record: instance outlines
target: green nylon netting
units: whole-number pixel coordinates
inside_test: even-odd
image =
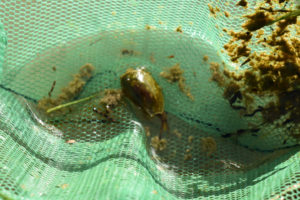
[[[236,1],[185,0],[111,1],[82,0],[64,1],[28,0],[16,1],[0,0],[0,18],[3,24],[0,30],[0,73],[0,199],[181,199],[300,199],[300,156],[298,147],[291,147],[297,143],[291,138],[284,138],[287,130],[270,127],[263,128],[261,133],[272,132],[261,138],[247,135],[236,140],[222,137],[221,135],[245,128],[249,122],[256,123],[257,118],[242,118],[237,111],[232,109],[228,103],[222,96],[222,90],[216,83],[209,81],[211,74],[208,63],[203,61],[203,56],[208,55],[211,61],[220,62],[225,61],[228,66],[232,66],[227,57],[220,51],[229,38],[221,33],[223,28],[239,30],[245,10],[235,6]],[[119,123],[107,123],[99,121],[91,109],[98,104],[96,99],[73,107],[71,114],[50,118],[45,117],[36,108],[36,102],[47,94],[54,80],[57,80],[53,95],[58,95],[60,90],[72,79],[72,75],[85,63],[92,63],[96,68],[95,74],[85,86],[78,98],[85,97],[108,88],[120,88],[119,77],[130,67],[146,66],[163,89],[169,125],[172,130],[177,129],[182,136],[166,133],[167,145],[165,151],[155,152],[150,146],[150,137],[146,136],[144,127],[149,125],[152,135],[156,135],[160,125],[158,119],[148,120],[125,105],[119,106],[114,111],[113,115],[118,117]],[[179,91],[177,85],[169,83],[158,75],[165,67],[169,67],[179,62],[185,74],[186,82],[195,98],[194,102]],[[217,144],[217,151],[209,157],[201,148],[202,137],[213,137]],[[215,18],[211,17],[207,5],[208,3],[230,13],[229,19],[222,15]],[[134,50],[134,55],[121,55],[123,49]],[[184,160],[188,148],[192,159]],[[179,33],[174,30],[181,25],[183,33]],[[256,1],[249,1],[249,11]],[[194,136],[193,142],[188,141],[189,136]],[[65,143],[71,140],[75,140],[74,144]],[[144,29],[147,25],[151,26],[150,30]],[[168,59],[169,55],[174,55],[174,59]],[[55,65],[56,71],[52,70]]]

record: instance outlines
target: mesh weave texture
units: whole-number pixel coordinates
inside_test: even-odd
[[[0,4],[0,18],[4,26],[0,30],[0,199],[173,199],[300,199],[300,156],[298,147],[282,148],[295,145],[295,141],[289,140],[282,144],[285,130],[277,130],[260,140],[255,137],[246,137],[238,141],[222,137],[223,134],[246,128],[248,123],[257,119],[243,119],[237,111],[233,110],[222,96],[222,89],[215,83],[210,81],[211,73],[208,62],[203,61],[203,56],[208,56],[210,61],[232,65],[227,57],[221,53],[222,46],[229,40],[228,36],[222,33],[222,28],[238,30],[243,20],[240,16],[247,12],[236,5],[236,1],[182,0],[117,1],[77,0],[59,1],[34,0],[10,1],[2,0]],[[113,109],[113,116],[118,119],[118,123],[105,123],[92,111],[97,105],[97,99],[72,107],[71,114],[47,118],[36,109],[37,101],[47,95],[54,79],[57,83],[52,95],[57,96],[60,90],[72,79],[72,75],[85,63],[92,63],[96,68],[94,75],[87,83],[77,99],[83,98],[108,88],[120,88],[120,76],[130,67],[146,67],[163,89],[170,133],[166,133],[163,137],[167,139],[166,150],[156,152],[150,147],[151,137],[158,134],[160,123],[158,119],[149,119],[125,104]],[[179,90],[177,84],[171,84],[160,76],[160,72],[178,62],[184,71],[185,81],[196,101],[192,101]],[[213,137],[217,145],[217,150],[210,157],[202,148],[201,138]],[[207,3],[220,8],[222,14],[216,18],[211,17]],[[121,54],[125,50],[134,51],[133,55]],[[150,127],[151,136],[146,136],[146,127]],[[249,10],[255,5],[255,1],[249,1]],[[179,27],[183,28],[182,33],[174,31]],[[225,17],[224,11],[231,13],[229,18]],[[267,127],[265,132],[273,131],[272,127]],[[65,141],[75,140],[71,145]],[[177,130],[181,134],[174,134],[173,130]]]

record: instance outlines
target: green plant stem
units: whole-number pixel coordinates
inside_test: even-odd
[[[293,11],[292,11],[287,14],[284,15],[274,20],[267,25],[271,25],[281,20],[290,18],[299,16],[300,14],[300,9],[298,9]]]
[[[91,96],[77,100],[71,102],[65,103],[67,104],[62,104],[55,107],[51,108],[46,111],[46,113],[50,113],[57,110],[70,106],[76,104],[86,101],[87,101],[95,97],[96,96],[98,95],[93,95]]]

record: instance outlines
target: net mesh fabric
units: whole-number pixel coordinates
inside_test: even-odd
[[[296,142],[291,139],[282,144],[285,130],[275,130],[266,126],[264,133],[272,130],[272,134],[258,140],[255,136],[243,138],[238,141],[222,137],[222,135],[247,127],[248,122],[256,122],[256,118],[242,118],[237,111],[233,110],[222,96],[222,89],[210,80],[209,62],[204,62],[203,58],[206,54],[210,61],[232,65],[227,57],[219,51],[228,40],[228,36],[222,33],[222,28],[239,30],[245,10],[235,6],[236,1],[220,1],[212,3],[208,1],[116,1],[0,1],[0,16],[6,32],[7,46],[1,75],[0,126],[0,189],[2,198],[55,199],[176,199],[180,198],[211,199],[295,199],[300,198],[299,148],[273,150],[277,147],[293,146]],[[146,67],[163,89],[170,132],[162,136],[168,140],[165,151],[157,152],[150,147],[151,137],[157,135],[160,123],[156,118],[150,120],[124,103],[113,110],[113,116],[117,119],[117,123],[107,123],[91,110],[99,104],[97,99],[72,107],[72,113],[51,118],[47,118],[36,109],[36,102],[47,94],[55,79],[57,83],[52,95],[57,96],[60,90],[72,79],[72,75],[85,63],[92,63],[96,68],[94,75],[87,83],[77,99],[85,97],[108,88],[120,88],[119,77],[130,67]],[[172,84],[158,75],[164,68],[172,66],[179,62],[187,84],[196,101],[191,100],[181,92],[176,84]],[[217,145],[217,151],[209,157],[202,149],[201,138],[213,137]],[[222,10],[217,18],[211,17],[207,6],[208,2]],[[151,136],[146,136],[144,127],[150,127]],[[231,14],[227,19],[222,12],[226,10]],[[123,54],[124,50],[133,51],[133,55]],[[175,31],[181,25],[183,33]],[[65,142],[74,139],[73,145]],[[250,2],[250,9],[256,2]],[[181,134],[174,134],[175,129]],[[3,47],[6,42],[2,39]],[[174,58],[167,57],[174,54]]]

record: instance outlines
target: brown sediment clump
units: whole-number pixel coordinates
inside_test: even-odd
[[[260,29],[261,30],[258,30],[256,37],[256,38],[260,38],[263,34],[264,36],[264,30]]]
[[[112,115],[111,117],[112,109],[119,105],[122,99],[123,95],[122,90],[120,89],[105,89],[104,94],[104,95],[99,101],[99,103],[101,107],[99,108],[94,107],[93,110],[96,113],[105,118],[105,120],[109,121],[110,122],[116,122],[116,120]]]
[[[118,89],[107,89],[104,91],[104,95],[100,100],[100,104],[104,104],[106,106],[113,107],[117,106],[120,102],[122,98],[122,90]]]
[[[209,59],[210,58],[206,55],[203,57],[203,61],[207,62]]]
[[[49,97],[45,97],[41,99],[38,102],[38,108],[41,110],[46,111],[51,108],[59,105],[60,104],[57,99],[53,99]]]
[[[155,136],[151,138],[151,146],[157,151],[163,151],[166,147],[166,143],[167,143],[166,139],[162,138],[164,139],[159,139],[159,137],[157,136]]]
[[[282,19],[275,23],[271,33],[267,35],[263,30],[258,29],[272,23],[273,19],[277,19],[277,13],[272,9],[265,9],[264,11],[256,10],[253,14],[245,16],[248,20],[241,26],[246,30],[238,32],[223,30],[231,36],[230,41],[224,45],[225,50],[233,62],[238,62],[244,57],[243,64],[248,63],[249,67],[246,69],[242,69],[238,72],[230,71],[225,68],[221,70],[217,64],[211,65],[212,79],[225,89],[223,95],[235,109],[239,109],[243,110],[245,115],[252,116],[256,113],[261,112],[264,122],[269,123],[273,123],[285,115],[285,121],[281,122],[282,126],[289,124],[294,127],[300,123],[300,44],[299,36],[300,30],[296,16],[289,17]],[[273,96],[264,106],[256,107],[255,97],[263,98]],[[264,46],[265,50],[258,52],[252,52],[249,46],[254,44]],[[296,135],[300,132],[300,128],[296,130],[291,131],[291,135]],[[237,100],[240,100],[240,106],[234,106]],[[277,2],[273,2],[273,7]],[[252,37],[255,33],[257,37]]]
[[[151,26],[147,24],[145,27],[146,30],[153,30],[157,28],[155,26]]]
[[[73,80],[69,82],[67,86],[61,89],[61,93],[59,94],[57,98],[45,97],[39,100],[38,103],[38,108],[44,111],[46,111],[51,108],[67,102],[71,100],[77,96],[82,90],[87,80],[91,78],[94,70],[96,68],[91,64],[88,63],[82,66],[81,66],[78,73],[73,75]],[[60,109],[59,111],[64,113],[67,109]],[[51,90],[51,94],[53,90],[53,84]]]
[[[275,19],[271,13],[263,11],[258,11],[252,14],[244,16],[249,19],[241,26],[245,29],[249,31],[255,31],[267,25],[268,25]]]
[[[228,11],[225,11],[224,14],[226,18],[227,16],[227,19],[230,15]]]
[[[217,148],[217,145],[215,139],[211,137],[204,137],[202,138],[201,139],[202,151],[206,152],[207,154],[207,156],[211,156],[212,154],[216,152]]]
[[[178,63],[173,66],[165,69],[164,71],[160,73],[160,77],[161,76],[166,79],[171,83],[175,83],[178,82],[178,85],[181,91],[182,92],[188,96],[191,100],[194,100],[194,98],[190,91],[189,87],[188,89],[185,82],[186,80],[183,76],[184,70],[181,69],[179,63]]]
[[[236,62],[237,62],[239,58],[244,57],[246,57],[250,55],[251,50],[248,46],[249,42],[250,41],[252,37],[252,33],[247,31],[248,32],[240,32],[228,31],[226,30],[227,32],[232,38],[228,43],[224,45],[224,48],[227,52],[230,57],[231,57],[231,61]],[[242,41],[239,43],[237,43],[237,41]]]
[[[220,12],[220,9],[217,7],[214,8],[214,7],[209,4],[208,3],[209,10],[211,14],[215,17],[216,17],[217,12]]]
[[[211,63],[210,64],[210,70],[212,71],[212,75],[211,80],[216,82],[219,86],[223,86],[225,83],[224,75],[223,77],[222,74],[220,72],[220,65],[217,63],[213,62]]]
[[[183,33],[182,26],[178,26],[175,30],[176,32]]]
[[[180,68],[180,64],[178,63],[173,66],[160,73],[160,76],[164,77],[166,79],[170,82],[173,83],[177,82],[183,78],[183,75],[184,71]]]
[[[247,8],[248,2],[245,0],[241,0],[235,5],[241,6],[245,8]]]
[[[142,53],[137,51],[126,49],[122,49],[121,51],[121,55],[124,56],[137,56],[141,54]]]

